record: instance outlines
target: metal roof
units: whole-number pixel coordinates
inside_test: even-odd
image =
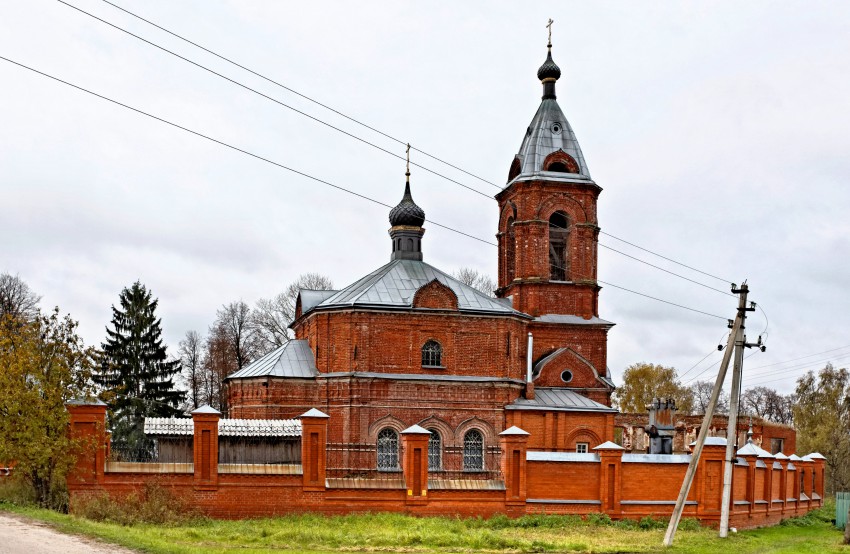
[[[540,387],[535,389],[535,398],[531,400],[519,398],[512,404],[505,406],[505,409],[522,410],[543,410],[566,411],[587,411],[616,413],[618,410],[594,401],[577,393],[573,390],[565,388]]]
[[[546,323],[553,323],[579,325],[594,325],[613,326],[616,324],[614,323],[594,316],[588,319],[574,315],[550,314],[544,314],[534,319],[535,322]]]
[[[413,297],[417,290],[431,281],[436,280],[451,289],[457,297],[459,311],[478,312],[509,315],[524,315],[501,302],[459,281],[453,277],[422,261],[398,259],[392,261],[322,301],[316,308],[363,306],[394,308],[412,308]],[[306,313],[302,298],[302,314]]]
[[[301,301],[301,310],[302,314],[309,311],[326,299],[339,292],[335,290],[322,290],[300,289],[299,294]]]
[[[563,462],[598,462],[600,459],[598,454],[594,453],[561,452],[549,451],[527,451],[526,456],[527,461]]]
[[[590,180],[590,174],[575,134],[557,102],[554,98],[544,98],[541,103],[529,126],[521,144],[517,157],[521,164],[521,169],[518,177],[537,176],[548,178],[568,176],[573,179]],[[548,155],[561,149],[574,158],[579,168],[579,174],[568,174],[542,171],[543,163]]]
[[[261,436],[280,437],[301,437],[301,422],[296,419],[264,420],[256,419],[219,419],[218,424],[218,431],[220,436],[257,437]],[[194,434],[194,427],[193,420],[189,418],[145,418],[144,425],[144,434],[155,436],[190,436]]]
[[[291,340],[286,344],[274,350],[257,360],[228,376],[227,379],[260,377],[264,376],[310,378],[314,377],[318,374],[313,353],[306,340]]]

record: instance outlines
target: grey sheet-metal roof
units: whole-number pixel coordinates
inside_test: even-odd
[[[553,323],[577,325],[589,325],[614,326],[615,323],[594,316],[588,319],[575,315],[553,314],[544,314],[535,318],[533,321],[543,323]]]
[[[459,311],[476,312],[511,315],[524,315],[502,302],[490,297],[479,291],[462,283],[453,277],[421,260],[394,260],[327,298],[317,305],[316,309],[340,307],[363,306],[393,308],[410,308],[417,290],[431,281],[436,280],[451,289],[457,295]],[[302,299],[302,314],[307,312],[303,308]]]
[[[593,453],[560,452],[552,451],[526,451],[526,461],[561,462],[598,462],[600,459],[598,454]]]
[[[622,463],[655,463],[678,464],[689,464],[691,459],[691,454],[643,454],[623,454]]]
[[[312,378],[318,374],[313,353],[306,340],[291,340],[286,344],[274,350],[257,360],[228,376],[227,379],[260,377],[265,376]]]
[[[617,409],[609,407],[583,396],[571,389],[550,387],[535,388],[535,398],[531,400],[520,398],[510,405],[505,406],[505,409],[520,410],[543,410],[566,411],[588,411],[617,413]]]
[[[520,160],[521,166],[519,177],[538,175],[548,178],[566,176],[576,179],[590,180],[590,174],[575,134],[555,98],[547,98],[542,101],[526,132],[517,155]],[[575,159],[579,168],[579,174],[567,174],[542,171],[544,159],[550,154],[561,149]]]
[[[462,382],[489,383],[499,383],[524,384],[524,380],[518,379],[498,377],[455,375],[450,374],[400,373],[366,372],[334,372],[332,373],[323,373],[318,376],[320,379],[331,378],[356,378],[379,379],[425,381]]]
[[[264,420],[251,419],[220,419],[218,423],[219,436],[257,437],[261,436],[278,437],[301,437],[301,422],[296,419]],[[144,434],[151,436],[190,436],[194,434],[194,427],[193,420],[189,418],[145,418],[144,425]]]
[[[300,289],[299,294],[301,301],[301,309],[302,313],[308,312],[323,301],[337,293],[339,291],[333,290],[322,290]]]

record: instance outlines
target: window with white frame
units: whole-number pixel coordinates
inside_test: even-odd
[[[588,453],[589,449],[589,443],[585,442],[580,442],[576,443],[576,452],[579,453]]]
[[[395,471],[399,469],[399,438],[397,433],[394,429],[388,428],[384,428],[378,433],[377,442],[377,469],[380,471]]]
[[[422,346],[422,366],[429,367],[442,367],[442,347],[439,342],[433,340],[429,340]]]
[[[483,436],[481,432],[475,429],[466,432],[463,441],[463,471],[483,471],[484,467],[484,455],[483,457],[484,445]]]
[[[438,471],[442,469],[442,443],[441,436],[437,430],[432,428],[433,429],[428,429],[431,434],[428,443],[428,463],[429,471]]]

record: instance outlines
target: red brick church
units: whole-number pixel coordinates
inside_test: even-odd
[[[499,209],[498,288],[493,299],[424,261],[426,249],[442,247],[424,242],[425,213],[412,199],[409,170],[401,202],[389,212],[390,261],[342,290],[301,290],[292,327],[295,339],[228,377],[229,418],[293,418],[315,407],[331,416],[328,442],[370,453],[358,462],[379,469],[393,470],[399,463],[399,432],[415,424],[430,431],[429,469],[487,470],[487,452],[498,450],[498,434],[514,424],[530,433],[530,448],[588,453],[595,447],[614,438],[613,383],[607,365],[607,332],[614,324],[599,317],[597,270],[597,200],[602,189],[592,180],[575,134],[556,100],[556,83],[562,72],[552,59],[550,44],[548,57],[537,73],[543,88],[542,102],[523,135],[519,150],[510,165],[507,184],[496,196]]]

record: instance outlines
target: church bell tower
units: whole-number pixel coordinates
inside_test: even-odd
[[[557,102],[556,85],[562,72],[552,59],[551,29],[547,57],[537,73],[543,88],[542,101],[525,133],[519,150],[510,167],[507,185],[496,197],[500,211],[498,239],[499,253],[498,297],[512,297],[514,308],[536,317],[549,314],[578,316],[586,320],[598,316],[597,243],[599,230],[596,210],[598,197],[602,189],[592,180],[574,132]]]

